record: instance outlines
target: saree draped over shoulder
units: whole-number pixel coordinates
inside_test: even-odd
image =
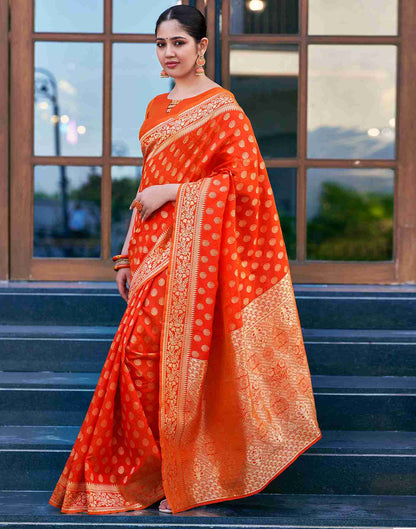
[[[180,183],[176,200],[167,203],[142,222],[137,214],[129,249],[132,276],[127,307],[112,344],[84,422],[49,503],[65,511],[98,514],[144,508],[166,496],[174,514],[201,505],[244,497],[261,491],[307,449],[321,438],[309,371],[284,240],[269,178],[250,121],[231,92],[218,86],[192,98],[183,100],[167,114],[168,96],[162,93],[150,102],[139,136],[144,158],[140,190],[153,185]]]

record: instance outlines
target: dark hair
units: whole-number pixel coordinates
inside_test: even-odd
[[[155,35],[156,37],[158,25],[167,20],[175,19],[182,25],[188,34],[198,42],[203,38],[206,37],[207,29],[206,21],[204,16],[197,8],[187,5],[175,5],[163,11],[157,20],[155,30]]]

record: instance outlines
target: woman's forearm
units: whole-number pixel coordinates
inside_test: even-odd
[[[121,253],[123,254],[127,254],[132,233],[135,217],[137,213],[137,208],[133,208],[132,214],[128,231]],[[178,183],[173,183],[169,184],[164,184],[164,186],[168,191],[168,201],[175,201],[180,184]]]
[[[122,254],[124,255],[128,253],[128,250],[131,237],[135,218],[136,212],[137,214],[137,210],[135,207],[132,212],[132,214],[128,231],[121,253]]]
[[[176,198],[180,183],[171,183],[169,184],[164,184],[164,186],[166,186],[169,192],[169,201],[176,201]]]

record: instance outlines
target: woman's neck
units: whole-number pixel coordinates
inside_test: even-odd
[[[196,79],[188,77],[189,78],[175,80],[175,85],[169,95],[175,99],[179,99],[193,96],[198,94],[208,89],[219,85],[204,75],[199,77],[198,77],[193,74],[193,77],[197,77]]]

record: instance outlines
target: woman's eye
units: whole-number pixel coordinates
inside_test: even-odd
[[[159,47],[163,47],[166,45],[163,43],[157,43],[156,46]],[[185,42],[181,41],[176,41],[175,44],[177,44],[181,45],[185,44]]]

